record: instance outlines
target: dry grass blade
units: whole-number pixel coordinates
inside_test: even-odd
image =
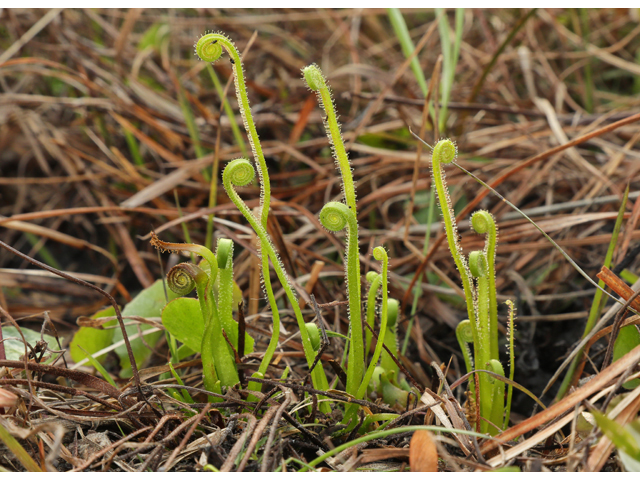
[[[495,439],[489,441],[483,445],[482,452],[485,453],[494,449],[499,445],[499,442],[506,442],[531,431],[539,427],[544,424],[557,418],[574,407],[579,403],[605,387],[616,381],[618,376],[627,370],[630,366],[634,365],[640,361],[640,346],[638,346],[594,377],[587,383],[547,409],[528,419],[510,428],[499,435]]]

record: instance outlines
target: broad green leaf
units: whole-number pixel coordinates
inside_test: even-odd
[[[122,311],[123,317],[132,316],[138,316],[146,318],[154,317],[158,318],[161,317],[162,309],[166,304],[165,291],[162,280],[158,280],[149,287],[138,294],[130,303],[126,305]],[[162,331],[158,331],[144,336],[144,343],[140,337],[130,341],[135,359],[139,368],[153,352],[145,345],[146,342],[152,349],[162,335]],[[120,358],[120,365],[121,367],[120,378],[129,378],[132,374],[132,370],[125,344],[114,349]],[[127,333],[130,338],[141,331],[145,331],[155,327],[145,324],[126,326]],[[121,341],[123,337],[120,329],[114,329],[113,343]],[[175,299],[178,296],[170,290],[166,289],[169,300]]]
[[[83,349],[91,355],[107,347],[113,343],[115,329],[100,329],[88,327],[80,327],[71,341],[69,346],[71,358],[77,363],[85,359],[87,356]],[[98,312],[90,318],[94,319],[116,315],[113,307],[108,307]],[[105,327],[117,325],[117,320],[114,319],[104,324]],[[94,360],[102,363],[107,355],[102,355]]]
[[[162,322],[166,329],[177,339],[189,348],[199,353],[201,349],[202,338],[204,333],[204,322],[198,300],[191,298],[178,298],[168,303],[162,313]],[[254,340],[246,333],[245,340],[245,354],[253,352]],[[238,338],[238,325],[234,321],[233,325],[234,331],[226,333],[234,344],[234,339]]]
[[[18,331],[15,327],[10,326],[2,328],[6,358],[8,360],[19,361],[25,354],[25,347]],[[41,334],[39,332],[25,328],[20,328],[27,342],[33,347],[35,347],[36,343],[41,340]],[[50,348],[54,350],[59,350],[59,348],[55,337],[48,335],[43,335],[43,339],[48,343]],[[61,345],[64,339],[59,336]],[[10,339],[9,337],[14,337]]]
[[[613,356],[613,363],[629,352],[634,348],[640,344],[640,333],[635,325],[629,325],[620,329],[619,333],[614,345]],[[623,387],[627,389],[634,389],[640,385],[640,378],[624,382]]]
[[[178,298],[168,303],[162,312],[162,322],[166,329],[177,339],[193,351],[200,352],[201,348],[202,337],[204,332],[204,322],[198,300],[193,298]]]
[[[597,411],[591,411],[599,427],[603,432],[615,445],[625,466],[628,471],[640,471],[640,427],[637,421],[625,427],[623,427],[615,421]]]

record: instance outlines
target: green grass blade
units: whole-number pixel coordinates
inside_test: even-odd
[[[127,129],[123,128],[122,130],[124,134],[128,147],[135,164],[139,166],[143,166],[144,162],[140,153],[139,150],[137,141],[134,135]]]
[[[610,268],[614,252],[624,217],[629,191],[629,183],[624,193],[623,200],[619,210],[603,265]],[[603,291],[599,289],[595,293],[589,315],[582,338],[584,338],[593,328],[606,302],[607,298],[603,298]],[[567,371],[559,390],[556,396],[556,400],[560,400],[566,393],[572,381],[576,369],[582,358],[582,351],[574,359]],[[597,283],[601,288],[605,288],[605,283],[601,280]]]
[[[175,370],[172,363],[169,363],[169,366],[171,373],[178,384],[183,386],[185,385],[184,383]],[[184,391],[181,395],[186,403],[194,403],[194,401],[187,390],[184,390]]]
[[[384,431],[377,431],[348,442],[346,442],[341,445],[309,462],[309,467],[314,467],[329,458],[345,450],[350,447],[366,442],[377,439],[400,433],[422,430],[426,430],[435,432],[452,433],[456,433],[462,435],[467,435],[487,439],[492,437],[471,431],[454,429],[449,429],[444,427],[434,426],[418,426],[409,426],[399,427]],[[301,472],[306,470],[304,468]]]
[[[634,436],[621,425],[600,412],[593,409],[591,412],[595,419],[598,426],[603,432],[616,446],[620,450],[637,460],[640,461],[640,447]]]
[[[410,36],[408,29],[401,12],[398,8],[388,8],[388,14],[391,24],[398,39],[405,57],[409,58],[415,49],[415,46]],[[424,74],[417,57],[414,57],[411,63],[411,68],[418,84],[422,92],[423,96],[427,96],[428,90],[427,83]]]
[[[29,455],[26,451],[14,437],[0,424],[0,441],[2,441],[15,456],[22,465],[30,472],[42,472],[41,468],[38,465]]]
[[[38,248],[36,254],[39,255],[42,260],[49,265],[59,270],[62,269],[61,267],[49,250],[43,245]],[[31,245],[35,247],[43,240],[36,235],[32,233],[28,232],[24,232],[25,236]]]
[[[116,388],[119,388],[113,379],[103,366],[87,351],[78,344],[78,348],[84,352],[92,366],[101,374],[106,381]]]
[[[455,76],[455,72],[459,56],[464,20],[464,9],[456,9],[455,16],[455,35],[454,46],[451,45],[450,36],[450,29],[447,16],[443,9],[439,8],[436,13],[443,57],[443,62],[442,75],[440,84],[441,96],[441,105],[439,123],[439,128],[441,132],[445,131],[448,109],[448,105],[452,89]]]

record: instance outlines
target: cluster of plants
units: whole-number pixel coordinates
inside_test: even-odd
[[[286,270],[267,231],[271,200],[269,173],[250,107],[241,56],[231,40],[220,32],[202,35],[195,46],[197,55],[204,61],[215,62],[226,52],[231,60],[237,100],[254,159],[239,158],[228,162],[222,174],[223,186],[228,196],[252,228],[259,242],[262,286],[270,308],[272,321],[271,336],[258,367],[249,380],[247,389],[258,397],[279,344],[281,307],[276,299],[271,273],[275,273],[292,309],[298,328],[311,381],[317,391],[328,392],[337,387],[337,378],[329,383],[321,357],[329,336],[344,340],[345,393],[354,400],[369,398],[374,394],[385,403],[403,408],[419,398],[420,393],[401,372],[398,325],[401,315],[399,302],[388,295],[389,258],[384,246],[376,246],[372,253],[381,266],[365,275],[368,290],[364,299],[359,250],[357,197],[351,167],[342,137],[330,88],[318,65],[309,65],[302,70],[304,82],[315,92],[324,111],[324,125],[342,181],[343,200],[328,202],[319,213],[320,223],[331,232],[345,231],[344,273],[349,316],[349,328],[346,336],[327,330],[318,311],[315,321],[306,322]],[[173,293],[165,307],[160,282],[141,294],[145,300],[127,305],[129,315],[150,315],[160,309],[171,354],[171,374],[180,385],[184,384],[173,366],[195,353],[201,356],[204,387],[212,403],[221,401],[226,390],[240,384],[239,359],[254,350],[256,341],[240,327],[236,319],[242,297],[234,280],[233,262],[234,246],[232,239],[219,238],[215,251],[203,245],[167,242],[153,234],[151,242],[157,249],[199,257],[201,261],[181,263],[170,269],[165,280]],[[508,374],[500,358],[495,265],[498,233],[494,218],[487,210],[476,211],[471,218],[471,226],[476,233],[485,236],[484,248],[465,255],[461,248],[451,199],[445,178],[444,165],[455,163],[457,149],[450,139],[437,141],[432,150],[432,194],[440,205],[449,249],[461,278],[468,318],[459,323],[456,332],[467,372],[467,417],[478,432],[494,436],[509,426],[514,373],[514,303],[507,300]],[[100,350],[95,344],[86,349],[87,332],[81,328],[72,342],[72,356],[77,361],[86,357],[100,370],[99,358],[91,356]],[[358,427],[362,434],[373,427],[373,419],[364,422],[358,417],[358,404],[346,402],[342,422],[348,432]],[[260,207],[251,211],[236,189],[253,183],[257,172],[260,189]],[[454,68],[459,49],[457,42],[447,58],[446,76]],[[332,400],[319,395],[318,410],[326,414],[331,413]],[[187,390],[174,389],[170,391],[179,401],[193,402]],[[602,429],[616,439],[615,430],[604,417],[596,417]],[[406,27],[401,20],[390,15],[399,38]],[[627,348],[617,347],[616,359],[638,344],[632,342]],[[603,286],[601,282],[594,304],[601,309]],[[395,416],[378,415],[375,419],[389,423]],[[112,330],[110,338],[102,337],[101,346],[114,340]],[[573,364],[564,383],[571,381],[575,368]],[[122,355],[125,375],[131,363]],[[113,316],[113,310],[106,310],[95,316]],[[281,376],[284,380],[289,373],[288,368]],[[195,289],[197,298],[188,297]]]
[[[349,331],[345,338],[346,374],[345,392],[351,397],[360,400],[373,391],[387,403],[404,407],[419,394],[400,373],[398,331],[399,301],[388,297],[388,256],[382,245],[373,249],[373,257],[381,263],[380,272],[370,271],[366,277],[369,288],[366,300],[365,323],[362,316],[362,291],[359,252],[356,192],[351,168],[342,137],[330,89],[318,65],[311,65],[303,69],[303,77],[309,88],[316,93],[324,111],[325,127],[342,180],[343,201],[333,201],[326,204],[319,213],[320,222],[330,232],[346,232],[344,264],[349,316]],[[154,234],[151,243],[162,251],[183,252],[201,257],[200,263],[181,263],[173,267],[167,275],[167,284],[173,292],[182,297],[172,300],[162,311],[162,322],[168,332],[173,361],[178,362],[188,354],[199,352],[202,358],[204,386],[207,391],[219,394],[240,382],[236,360],[239,350],[244,354],[253,351],[253,339],[247,334],[239,338],[238,324],[234,317],[233,241],[220,238],[215,253],[203,245],[164,242]],[[456,146],[449,140],[441,140],[433,149],[433,179],[442,211],[450,250],[462,277],[469,319],[461,322],[456,332],[468,372],[477,372],[469,381],[469,403],[479,405],[480,432],[494,434],[508,424],[511,394],[511,384],[505,409],[505,383],[482,371],[493,372],[497,378],[504,377],[504,370],[499,359],[495,278],[496,227],[492,216],[486,211],[475,212],[472,220],[475,231],[486,236],[485,250],[471,253],[467,262],[458,243],[456,227],[442,166],[456,159]],[[271,196],[269,174],[249,103],[241,56],[231,40],[221,33],[209,33],[201,37],[195,46],[197,55],[206,62],[216,62],[226,50],[231,59],[238,103],[258,171],[260,190],[260,207],[257,214],[251,211],[235,189],[253,183],[256,171],[251,161],[243,157],[229,162],[222,173],[224,190],[252,227],[259,240],[263,288],[271,310],[273,322],[271,338],[253,379],[264,379],[278,345],[280,326],[280,313],[271,282],[271,268],[275,272],[294,311],[313,386],[321,392],[331,389],[320,358],[324,325],[305,321],[286,271],[267,231],[267,226]],[[357,404],[346,407],[343,423],[353,429],[357,422]],[[248,385],[250,391],[261,392],[262,383],[251,380]],[[329,413],[330,405],[320,396],[320,412]],[[511,348],[510,377],[513,380],[513,352]],[[195,289],[198,299],[184,298]],[[510,328],[513,324],[513,306],[510,302]],[[184,347],[175,349],[177,339]],[[211,401],[219,401],[220,397],[210,396]]]
[[[366,318],[369,329],[365,335],[361,309],[361,286],[356,195],[351,168],[342,138],[330,90],[319,68],[314,64],[303,69],[303,76],[309,88],[316,92],[325,112],[325,126],[343,182],[344,202],[328,202],[319,214],[322,225],[332,232],[346,230],[347,241],[344,264],[349,310],[349,331],[344,345],[347,356],[345,393],[356,399],[364,398],[374,378],[374,388],[387,392],[387,398],[407,401],[409,388],[406,382],[401,383],[407,390],[402,390],[398,381],[399,369],[392,357],[397,355],[396,323],[399,302],[388,299],[388,258],[384,247],[375,247],[373,257],[382,263],[381,273],[372,272],[367,278],[371,286],[368,297]],[[179,298],[169,303],[162,312],[163,323],[172,336],[184,343],[187,339],[183,325],[186,310],[203,322],[198,343],[198,333],[188,335],[192,347],[201,353],[205,388],[212,392],[220,393],[222,388],[236,385],[240,381],[234,360],[238,347],[238,325],[233,318],[233,241],[221,238],[215,253],[201,245],[168,243],[154,236],[151,244],[163,250],[192,253],[202,258],[200,264],[182,263],[172,268],[167,277],[169,288],[182,296],[196,288],[199,313],[194,307],[194,299]],[[222,174],[224,189],[251,226],[259,240],[263,286],[272,314],[272,335],[258,368],[251,378],[264,379],[278,344],[280,329],[280,314],[271,283],[271,268],[275,273],[294,311],[313,385],[317,390],[326,391],[330,388],[324,368],[319,358],[322,340],[320,333],[325,327],[312,322],[306,323],[285,269],[267,231],[267,226],[271,196],[269,175],[249,104],[241,59],[236,47],[226,36],[218,33],[209,33],[200,38],[196,45],[196,52],[201,59],[214,63],[226,50],[232,61],[237,98],[258,172],[261,193],[259,215],[252,213],[235,188],[249,185],[254,179],[257,170],[248,159],[240,158],[228,163]],[[374,325],[376,301],[381,290],[380,327]],[[374,329],[378,332],[374,352],[369,362],[367,353]],[[346,419],[356,422],[357,405],[346,410]],[[331,406],[320,397],[319,410],[328,414]],[[248,390],[259,392],[263,384],[249,381]],[[253,342],[247,335],[245,346]],[[381,358],[381,367],[376,366]]]

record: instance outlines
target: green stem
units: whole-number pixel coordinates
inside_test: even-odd
[[[456,148],[452,141],[448,140],[440,140],[433,149],[432,160],[432,172],[438,198],[441,207],[448,245],[452,256],[460,274],[464,291],[469,319],[473,328],[474,336],[474,344],[478,343],[475,315],[474,297],[472,287],[472,281],[470,272],[458,241],[457,228],[451,200],[447,189],[444,171],[442,169],[442,163],[450,163],[454,161],[457,153]]]
[[[215,33],[210,33],[202,36],[196,44],[196,53],[202,60],[213,63],[219,59],[222,54],[222,47],[226,50],[231,58],[235,75],[234,80],[239,107],[254,157],[259,167],[258,171],[262,188],[261,207],[262,205],[261,221],[266,230],[267,221],[270,203],[270,182],[265,159],[261,146],[251,111],[244,76],[243,67],[240,54],[231,40],[223,34]]]
[[[382,291],[383,295],[381,313],[381,325],[372,359],[369,365],[362,381],[356,395],[356,399],[363,399],[366,392],[381,354],[383,344],[387,329],[388,311],[388,255],[383,247],[379,246],[374,249],[373,254],[375,259],[382,262]],[[349,424],[349,428],[355,427],[355,422],[351,422],[358,408],[358,405],[351,405],[345,414],[345,423]]]
[[[228,164],[223,173],[223,184],[227,194],[253,228],[260,240],[262,257],[266,253],[271,260],[277,275],[293,308],[300,331],[305,357],[310,368],[315,358],[313,349],[298,302],[290,286],[287,275],[275,250],[271,243],[266,230],[254,216],[235,190],[234,186],[244,186],[251,182],[256,174],[252,164],[247,159],[235,159]],[[311,373],[315,387],[319,390],[325,390],[329,387],[324,371],[321,366],[317,366]],[[319,408],[325,413],[329,413],[329,405],[322,401]],[[279,332],[274,332],[275,336]]]
[[[484,252],[488,266],[489,306],[490,324],[489,335],[491,354],[491,359],[499,359],[498,336],[497,301],[497,295],[495,283],[495,257],[497,238],[497,229],[494,218],[488,211],[481,210],[473,213],[471,221],[474,229],[477,233],[486,235]]]
[[[367,272],[366,278],[370,285],[367,299],[366,316],[366,320],[371,330],[367,329],[365,333],[366,345],[366,353],[369,352],[373,335],[371,331],[374,329],[375,323],[375,310],[378,290],[379,290],[382,283],[381,275],[374,271]]]
[[[509,349],[509,367],[510,365],[509,379],[513,382],[515,367],[515,362],[514,339],[515,331],[514,327],[515,311],[515,307],[512,301],[510,299],[506,301],[509,310],[508,317],[508,327]],[[509,425],[513,387],[511,383],[509,383],[507,391],[507,397],[505,417],[503,429],[507,429]]]
[[[489,291],[488,272],[488,268],[486,258],[482,251],[473,251],[469,257],[469,265],[472,275],[476,278],[477,284],[477,296],[476,300],[477,308],[477,317],[476,326],[478,342],[474,342],[474,346],[476,365],[476,369],[490,369],[491,354],[490,345]],[[479,373],[480,411],[481,416],[485,419],[491,419],[493,382],[491,378],[485,373]],[[489,424],[483,420],[481,422],[481,431],[485,433],[490,429]]]
[[[350,339],[350,346],[348,354],[347,379],[346,392],[355,396],[361,383],[364,369],[364,342],[362,328],[360,300],[360,266],[357,233],[357,222],[353,211],[346,205],[340,202],[329,202],[323,208],[320,214],[320,220],[323,226],[329,230],[335,232],[347,228],[347,246],[345,258],[345,271],[348,293],[350,326],[351,330]]]
[[[237,348],[238,342],[238,326],[233,317],[233,250],[234,246],[233,241],[229,239],[221,238],[218,242],[216,254],[218,260],[219,274],[218,303],[220,322],[232,344]]]
[[[254,157],[257,164],[261,187],[261,207],[260,221],[264,231],[266,232],[270,203],[270,181],[265,159],[250,108],[240,54],[231,40],[222,34],[210,33],[201,37],[196,44],[196,53],[202,59],[209,62],[214,62],[222,55],[222,48],[226,49],[231,58],[235,74],[234,79],[238,104]],[[263,379],[267,368],[276,349],[279,337],[280,319],[277,304],[271,287],[269,263],[268,255],[262,257],[262,275],[273,318],[272,336],[256,376]],[[249,385],[249,389],[260,390],[261,386],[255,382]],[[220,94],[222,88],[218,88],[217,77],[213,71],[212,78]],[[261,250],[268,249],[268,245],[261,239]],[[235,122],[231,117],[232,127]],[[230,115],[230,107],[226,113]],[[228,105],[225,99],[225,109]],[[245,148],[242,142],[241,149]],[[274,257],[273,261],[275,266],[276,261]]]
[[[473,343],[473,333],[471,323],[469,320],[464,320],[458,324],[456,328],[456,335],[465,363],[466,369],[468,373],[474,370],[473,360],[470,349],[469,343]],[[469,393],[471,398],[475,398],[475,386],[473,382],[469,382]]]
[[[397,323],[399,308],[399,301],[393,298],[388,300],[388,315],[386,332],[384,338],[384,344],[395,357],[398,358]],[[387,373],[393,372],[391,379],[397,386],[398,380],[399,368],[389,353],[385,349],[381,353],[380,365],[384,368]]]
[[[314,64],[303,68],[304,79],[312,90],[316,91],[326,114],[325,121],[325,129],[330,133],[329,138],[333,146],[334,154],[341,172],[343,183],[343,187],[346,203],[356,216],[357,214],[355,188],[350,164],[342,138],[340,128],[337,119],[330,90],[327,85],[324,77],[318,66]]]
[[[490,417],[491,423],[497,427],[489,426],[488,433],[492,435],[497,435],[499,432],[499,428],[503,425],[505,412],[504,403],[504,396],[505,384],[503,382],[491,377],[490,382],[492,387],[491,400]],[[504,377],[504,369],[498,359],[490,359],[489,369],[500,376]]]

